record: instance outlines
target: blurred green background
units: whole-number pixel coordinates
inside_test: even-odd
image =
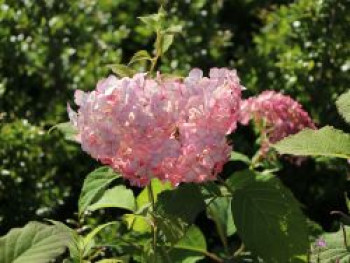
[[[49,134],[48,129],[57,123],[67,121],[66,103],[71,102],[75,89],[92,90],[97,81],[110,73],[106,65],[128,61],[134,52],[141,49],[151,50],[154,36],[136,17],[156,12],[159,5],[158,1],[143,0],[0,0],[0,234],[7,232],[9,228],[23,225],[29,220],[49,218],[61,220],[74,217],[78,195],[85,175],[98,165],[74,144],[64,141],[63,136],[56,131]],[[344,130],[350,130],[337,114],[334,103],[338,95],[349,88],[350,78],[350,0],[301,0],[297,1],[277,0],[179,0],[167,2],[166,8],[172,22],[183,25],[183,32],[178,35],[172,48],[161,60],[160,70],[167,73],[186,74],[190,68],[199,67],[206,71],[211,67],[232,67],[237,69],[243,84],[247,89],[244,93],[245,97],[270,89],[279,90],[297,99],[311,114],[318,126],[329,124]],[[323,159],[309,160],[298,166],[285,162],[279,176],[300,201],[306,214],[329,231],[334,228],[334,218],[329,215],[330,210],[341,210],[346,212],[344,194],[348,189],[347,178],[349,171],[346,161]],[[236,150],[249,154],[253,154],[254,134],[246,128],[240,128],[234,136],[234,145]],[[238,168],[234,165],[228,165],[224,173],[229,173]]]

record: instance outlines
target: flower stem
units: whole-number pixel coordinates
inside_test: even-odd
[[[343,223],[341,223],[341,226],[343,234],[343,240],[345,248],[347,249],[348,246],[347,241],[346,231],[345,227]]]
[[[152,226],[153,242],[153,246],[154,254],[156,253],[157,237],[157,232],[156,219],[154,215],[155,207],[155,201],[153,192],[152,187],[152,183],[150,182],[151,183],[147,186],[147,190],[150,203],[151,201],[152,211]]]

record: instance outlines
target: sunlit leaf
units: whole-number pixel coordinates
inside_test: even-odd
[[[350,124],[350,90],[347,91],[347,92],[343,94],[337,99],[336,103],[339,113],[342,115],[346,122]]]
[[[173,247],[169,254],[169,258],[171,259],[171,262],[178,263],[193,263],[203,259],[207,251],[206,241],[204,236],[198,227],[192,225],[186,232],[186,233]]]
[[[141,50],[137,52],[134,55],[131,59],[129,63],[129,65],[130,65],[136,62],[141,61],[148,60],[152,60],[152,58],[150,54],[145,50]]]
[[[53,260],[65,251],[70,241],[70,236],[65,232],[53,225],[48,225],[36,222],[31,222],[22,228],[14,228],[6,235],[0,238],[0,263],[46,263]]]
[[[79,213],[80,215],[86,211],[87,207],[100,198],[109,184],[116,179],[120,177],[120,175],[115,173],[111,168],[107,167],[101,167],[88,174],[84,182],[81,193],[79,198],[78,207]]]
[[[75,141],[76,141],[76,137],[78,133],[78,131],[70,122],[66,122],[64,123],[60,123],[52,127],[49,131],[50,132],[55,129],[59,130],[64,136],[66,140]]]
[[[121,64],[113,64],[108,66],[112,71],[115,74],[120,77],[131,77],[137,73],[135,70],[125,65]]]
[[[120,208],[132,211],[136,210],[135,209],[135,199],[132,190],[128,189],[123,185],[119,185],[105,191],[100,199],[94,203],[89,206],[88,206],[87,210],[95,211],[95,210],[107,208]]]
[[[350,135],[345,133],[330,126],[326,126],[318,130],[306,129],[294,135],[290,136],[275,144],[273,146],[279,153],[284,154],[290,154],[302,156],[323,156],[336,157],[350,159]]]

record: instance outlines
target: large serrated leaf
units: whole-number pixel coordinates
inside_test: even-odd
[[[266,181],[256,181],[241,188],[235,191],[232,200],[232,212],[235,224],[239,235],[248,248],[268,262],[304,262],[298,261],[300,257],[306,257],[308,246],[308,238],[305,219],[297,203],[292,194],[275,179],[271,179]]]
[[[67,248],[70,241],[70,237],[66,232],[62,232],[59,228],[53,225],[48,225],[36,222],[30,222],[25,227],[12,229],[8,234],[0,238],[0,263],[46,263],[51,261],[63,253]]]
[[[344,158],[349,159],[350,157],[350,135],[345,133],[330,126],[326,126],[321,129],[317,130],[306,129],[294,135],[290,136],[275,144],[273,146],[279,153],[284,154],[290,154],[302,156],[315,156],[319,155],[324,156]]]
[[[324,247],[314,247],[311,252],[311,263],[319,263],[317,262],[326,263],[346,263],[350,262],[350,248],[344,245],[344,238],[342,230],[337,231],[339,232],[324,234],[322,237],[325,242],[326,246]],[[350,227],[346,227],[346,232],[347,240],[350,240]]]
[[[120,175],[115,173],[111,168],[107,167],[101,167],[88,174],[84,182],[82,190],[80,196],[78,205],[79,215],[82,215],[91,204],[100,198],[107,187],[111,182],[120,177]]]
[[[123,185],[119,185],[107,190],[106,190],[100,199],[94,203],[89,206],[88,206],[87,210],[94,211],[99,209],[110,208],[120,208],[132,211],[136,210],[135,209],[135,199],[132,190],[128,189],[124,186]]]

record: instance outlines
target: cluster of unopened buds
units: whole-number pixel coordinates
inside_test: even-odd
[[[235,130],[238,122],[246,123],[252,118],[265,118],[274,125],[268,133],[272,142],[277,140],[304,127],[314,127],[307,114],[302,111],[300,105],[289,98],[285,99],[274,93],[265,93],[264,97],[259,97],[242,101],[241,96],[242,87],[235,70],[212,68],[208,77],[204,77],[202,71],[198,69],[192,69],[186,78],[167,78],[159,74],[154,78],[150,77],[146,74],[137,74],[131,78],[126,77],[122,78],[111,76],[98,82],[96,89],[90,92],[76,91],[75,96],[75,102],[79,107],[78,112],[73,111],[68,105],[69,115],[71,122],[78,130],[77,140],[81,143],[82,148],[94,158],[118,171],[134,185],[143,186],[147,185],[153,177],[177,185],[182,182],[201,182],[215,179],[228,159],[231,148],[225,137]],[[269,97],[274,99],[262,108],[262,112],[256,111]],[[275,111],[267,115],[260,114],[268,110]]]

